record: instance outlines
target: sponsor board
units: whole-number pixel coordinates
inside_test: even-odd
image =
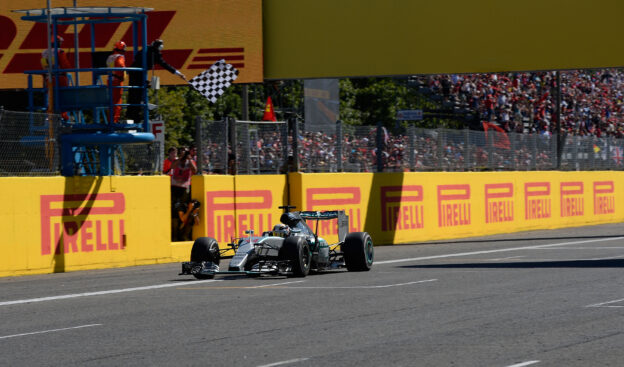
[[[286,204],[285,195],[285,177],[281,175],[256,175],[252,176],[192,176],[192,197],[200,201],[202,205],[199,228],[194,228],[193,237],[208,236],[216,239],[221,248],[227,248],[227,244],[234,239],[246,236],[245,232],[252,229],[255,235],[260,235],[265,231],[271,230],[275,224],[279,223],[280,216],[282,212],[278,207]],[[262,182],[262,188],[258,188],[258,182]]]
[[[217,60],[224,59],[241,71],[236,83],[263,82],[262,38],[262,0],[187,0],[176,4],[163,0],[138,0],[133,2],[132,6],[154,8],[148,13],[147,28],[147,43],[159,38],[164,40],[163,57],[167,62],[190,78],[205,70]],[[27,88],[27,79],[24,70],[41,70],[41,53],[47,46],[47,24],[21,20],[22,15],[11,10],[43,8],[40,0],[3,0],[0,5],[0,88]],[[127,64],[131,63],[133,43],[131,22],[118,23],[102,23],[94,26],[93,37],[96,51],[111,51],[115,42],[122,40],[128,45]],[[79,49],[78,59],[81,68],[91,68],[91,26],[78,25],[77,34]],[[75,66],[74,44],[75,34],[73,25],[59,25],[58,32],[64,39],[63,47],[67,52],[71,64]],[[157,66],[156,72],[162,79],[161,84],[185,84],[182,80]],[[53,1],[53,7],[72,7],[73,1]],[[102,6],[98,1],[79,1],[79,7]],[[128,1],[108,0],[106,6],[128,6]],[[41,78],[35,78],[36,86],[41,84]],[[86,74],[81,80],[92,80]]]
[[[593,189],[594,215],[606,215],[615,213],[616,200],[615,199],[615,188],[614,181],[613,180],[609,181],[597,181],[593,182]]]
[[[576,181],[572,182],[560,182],[560,206],[561,210],[560,214],[562,218],[566,217],[583,216],[585,207],[584,188],[584,183],[581,181]]]
[[[456,184],[452,185],[437,185],[438,213],[438,227],[446,227],[467,226],[471,224],[471,192],[470,185],[466,184]]]
[[[484,188],[485,192],[485,222],[487,223],[514,222],[514,192],[512,183],[501,183],[499,184],[485,184]]]
[[[551,182],[527,182],[524,184],[525,194],[524,198],[525,208],[525,220],[539,220],[549,218],[551,218],[552,208],[552,200],[550,196],[551,192]]]
[[[122,250],[126,245],[125,222],[125,198],[123,193],[103,193],[99,194],[40,195],[41,209],[41,255],[84,252]]]
[[[349,187],[318,187],[306,189],[306,210],[344,210],[349,217],[349,232],[359,232],[362,225],[362,211],[360,207],[362,203],[361,188],[357,186]],[[337,236],[338,232],[338,223],[337,219],[320,221],[317,234],[322,237]]]
[[[235,238],[245,236],[245,231],[253,229],[256,234],[260,234],[264,231],[271,229],[274,221],[280,218],[274,218],[271,211],[273,202],[272,192],[268,190],[252,190],[248,191],[240,190],[235,191],[231,190],[223,191],[210,191],[206,192],[205,206],[206,214],[207,236],[215,238],[219,243],[229,243]]]
[[[3,203],[3,208],[0,212],[0,229],[7,235],[0,246],[0,276],[9,275],[56,272],[124,266],[163,262],[171,257],[170,240],[170,214],[169,201],[170,179],[165,176],[135,177],[104,177],[0,178],[0,199]]]
[[[385,232],[390,231],[424,229],[424,207],[423,203],[424,197],[424,190],[422,185],[405,185],[403,186],[381,186],[380,190],[381,212],[381,231]]]

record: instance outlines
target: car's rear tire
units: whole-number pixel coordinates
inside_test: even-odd
[[[212,263],[218,266],[220,262],[220,253],[218,243],[214,238],[206,237],[198,237],[194,242],[192,247],[190,261],[193,262],[202,262],[207,261]],[[214,274],[193,274],[198,279],[210,279],[214,278]]]
[[[307,242],[303,237],[296,236],[294,237],[289,237],[285,239],[280,252],[281,253],[280,258],[284,260],[289,260],[292,268],[292,276],[297,277],[304,277],[309,274],[311,262],[311,254],[309,246]]]
[[[346,267],[347,267],[348,271],[369,271],[373,265],[374,257],[374,247],[371,236],[366,232],[354,232],[347,235],[344,242],[341,246]]]

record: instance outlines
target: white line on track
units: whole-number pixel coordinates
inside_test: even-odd
[[[508,257],[492,259],[487,259],[487,261],[501,261],[515,259],[519,258],[523,258],[526,256],[512,256]]]
[[[259,288],[277,286],[289,284],[291,284],[305,282],[302,280],[300,281],[295,281],[279,283],[271,284],[256,286],[244,287],[247,288]]]
[[[89,324],[87,325],[83,325],[71,327],[55,329],[38,331],[26,333],[17,334],[4,336],[0,336],[0,339],[4,339],[17,337],[24,336],[40,334],[55,332],[71,330],[83,328],[93,327],[98,326],[102,326],[102,324]]]
[[[538,363],[541,361],[535,360],[533,361],[529,361],[516,364],[514,364],[506,367],[522,367],[527,366]]]
[[[190,281],[182,282],[177,282],[155,285],[148,286],[119,289],[91,292],[80,293],[46,297],[35,298],[0,302],[0,306],[4,306],[29,303],[41,302],[65,299],[103,295],[121,293],[156,289],[174,287],[180,287],[189,284],[195,285],[201,283],[216,282],[222,280],[215,280],[211,279],[211,280]]]
[[[292,287],[296,289],[374,289],[394,287],[410,285],[437,281],[439,279],[430,279],[426,280],[416,281],[411,282],[394,284],[383,285],[367,286],[312,286]]]
[[[585,307],[605,307],[620,308],[624,307],[624,305],[622,306],[614,305],[616,306],[607,306],[614,303],[624,302],[624,299],[617,299],[619,300],[614,300],[600,303],[589,305]]]
[[[257,366],[258,367],[273,367],[278,366],[295,363],[305,361],[309,359],[310,358],[296,358],[298,359],[294,359],[278,362]]]
[[[92,296],[130,292],[173,287],[181,287],[190,284],[195,285],[205,283],[223,281],[212,279],[210,280],[195,280],[184,282],[177,282],[155,285],[93,292],[89,292],[37,298],[26,299],[0,302],[0,307],[3,306],[41,302]],[[423,260],[446,258],[458,257],[515,251],[538,249],[587,243],[622,240],[624,237],[610,237],[610,238],[576,241],[542,245],[518,247],[503,249],[478,251],[420,257],[381,261],[374,262],[376,265],[380,265]],[[276,286],[281,284],[272,284],[268,285],[257,286],[258,288],[263,287]],[[388,287],[386,286],[371,286],[374,287]],[[391,287],[397,285],[387,285]]]
[[[478,251],[459,253],[429,256],[381,261],[375,261],[374,265],[380,265],[414,261],[436,259],[458,257],[505,252],[538,249],[560,246],[575,245],[575,244],[599,242],[619,240],[624,239],[624,237],[612,237],[610,238],[596,239],[588,240],[567,242],[552,244],[529,246],[510,248],[491,250]]]

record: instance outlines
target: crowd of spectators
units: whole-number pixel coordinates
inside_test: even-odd
[[[417,78],[423,92],[439,96],[442,100],[444,105],[465,108],[476,112],[481,120],[492,122],[502,127],[506,132],[553,134],[556,128],[557,86],[557,72],[532,72],[526,73],[445,75],[422,76]],[[624,71],[620,69],[587,70],[560,71],[561,91],[561,125],[562,133],[585,136],[586,135],[624,137],[624,125],[622,88],[624,84]]]
[[[453,171],[491,169],[552,169],[557,162],[553,137],[557,124],[557,72],[527,72],[517,73],[446,75],[419,76],[415,78],[419,92],[440,103],[440,107],[468,111],[476,115],[479,121],[487,121],[503,130],[488,132],[497,139],[502,134],[507,141],[507,146],[492,145],[484,131],[432,129],[419,129],[411,135],[405,130],[400,133],[383,130],[380,152],[384,171],[407,171],[446,170]],[[624,138],[624,98],[621,91],[624,86],[624,72],[618,68],[587,71],[560,71],[561,85],[561,133],[569,140],[573,137]],[[344,171],[372,172],[377,170],[378,155],[376,126],[344,126],[341,138],[332,132],[300,132],[298,158],[300,172],[336,172],[341,165]],[[245,154],[243,145],[238,147],[239,166],[238,173],[280,173],[284,166],[283,131],[276,127],[269,127],[257,133],[250,143],[250,152]],[[601,148],[592,143],[581,148],[597,154]],[[602,147],[602,157],[607,160],[614,148]],[[204,154],[218,151],[216,146],[208,149]],[[239,162],[249,153],[249,163]],[[338,154],[337,147],[342,147],[342,154]],[[341,155],[342,161],[340,166],[338,160]],[[614,154],[621,155],[618,149]]]

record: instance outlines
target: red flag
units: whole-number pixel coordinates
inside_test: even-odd
[[[508,135],[504,129],[492,123],[483,121],[482,123],[485,132],[486,142],[488,138],[488,129],[491,129],[495,131],[492,141],[494,146],[499,148],[506,149],[510,149],[510,143]]]
[[[267,100],[262,121],[277,121],[276,118],[274,109],[271,97],[269,96]]]

